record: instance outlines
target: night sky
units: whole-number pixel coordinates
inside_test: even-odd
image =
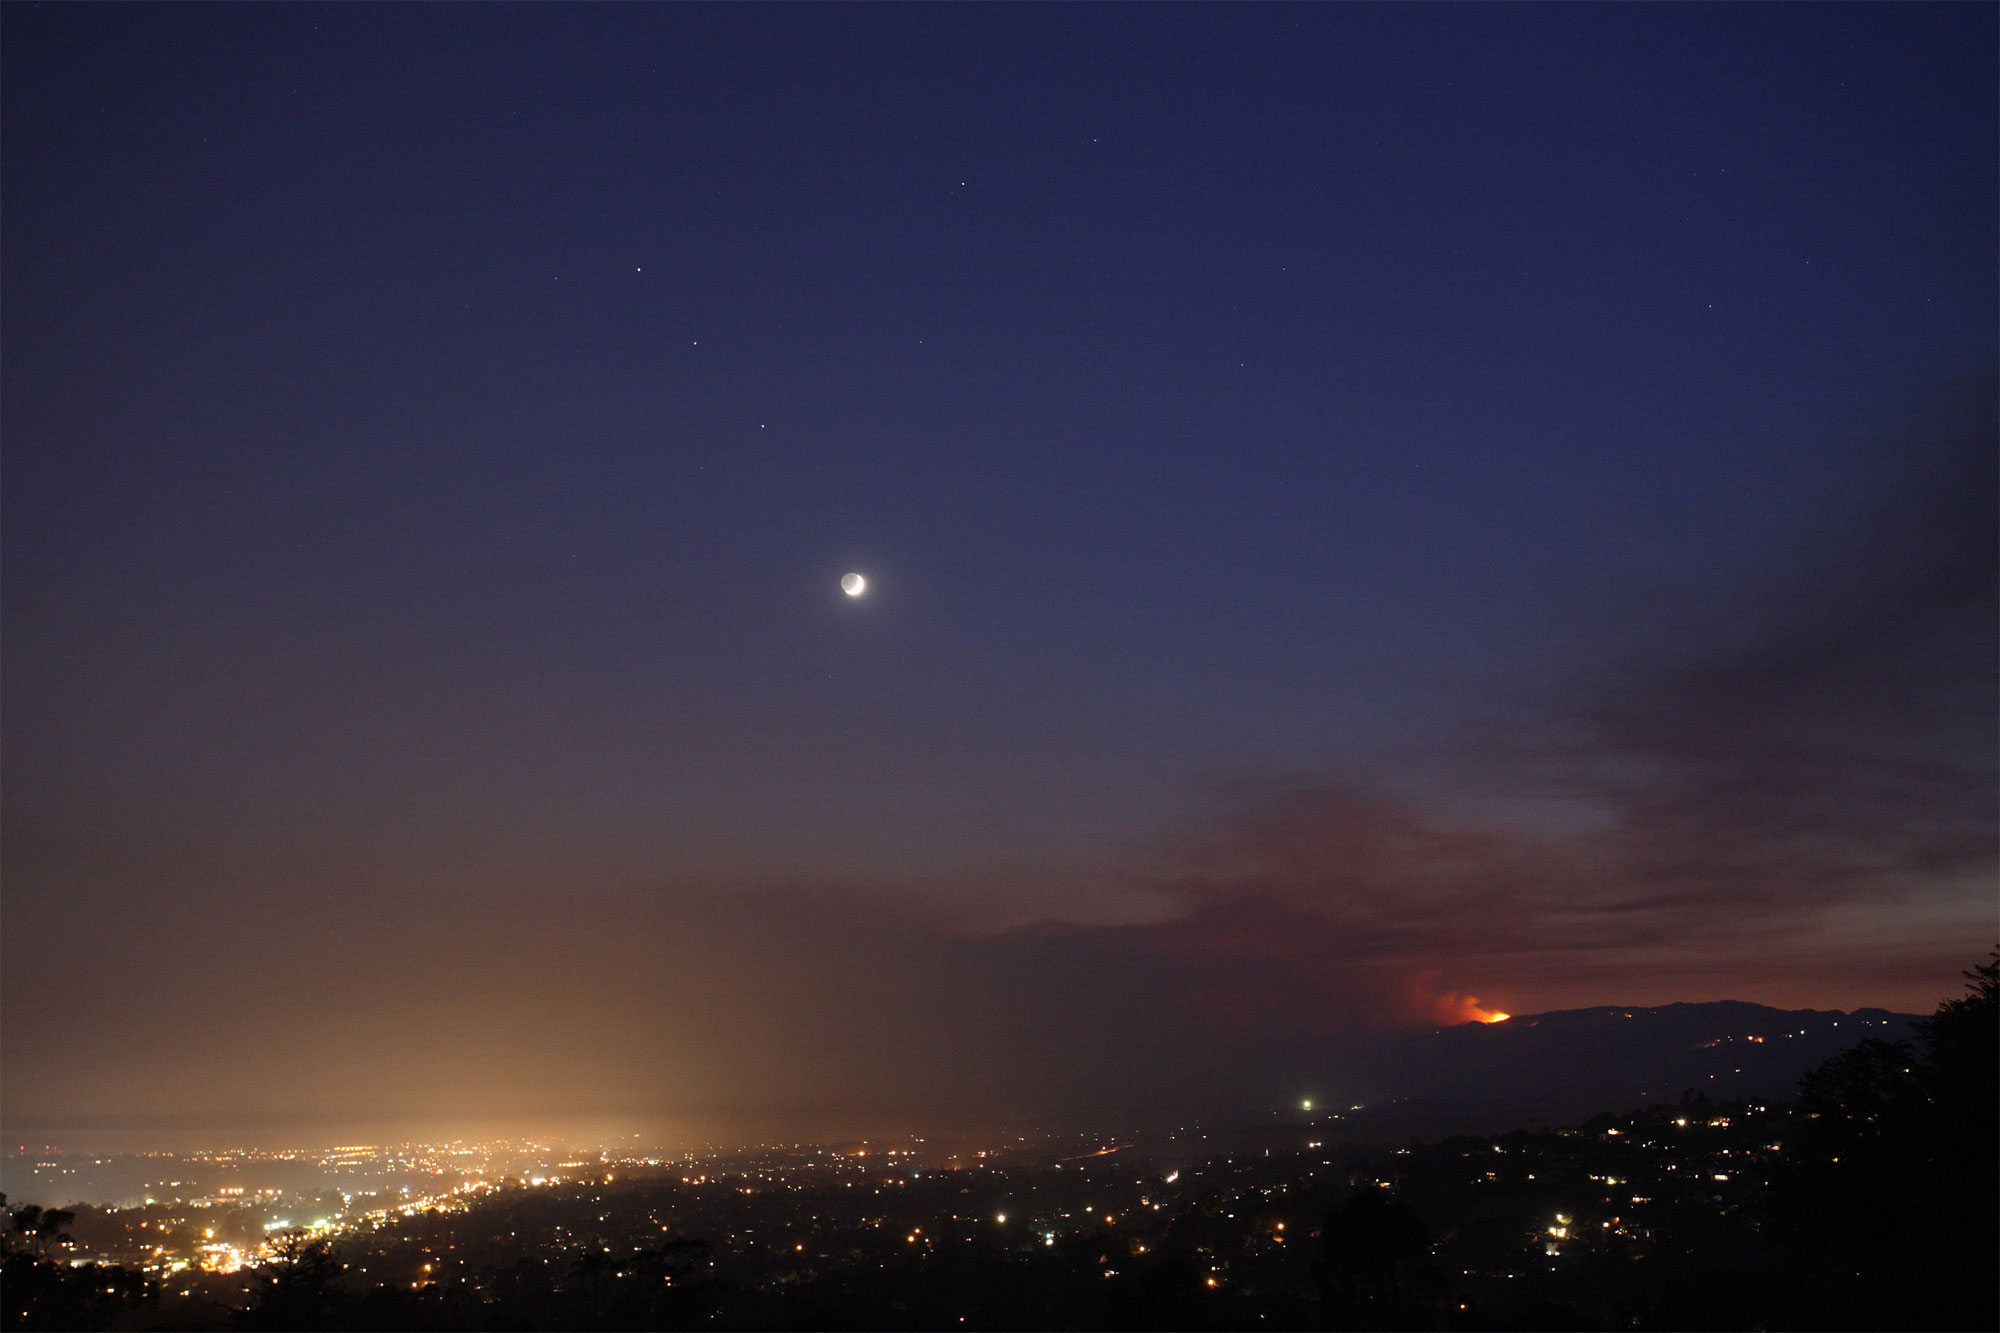
[[[7,7],[0,29],[4,208],[4,1118],[23,1133],[221,1139],[601,1124],[718,1138],[1238,1108],[1373,1087],[1359,1051],[1379,1033],[1501,1011],[1715,999],[1929,1011],[1996,939],[1996,369],[2000,55],[1994,6]]]

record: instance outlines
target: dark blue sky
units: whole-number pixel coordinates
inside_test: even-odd
[[[9,7],[4,31],[6,1099],[13,1116],[302,1114],[251,1072],[274,1031],[306,1033],[298,1078],[349,1090],[352,1114],[532,1115],[552,1067],[593,1111],[768,1109],[815,1059],[828,1116],[877,1096],[945,1105],[936,1059],[1049,1107],[1178,1060],[1258,1088],[1313,1067],[1313,1042],[1479,995],[1506,1008],[1710,998],[1927,1007],[1994,936],[1994,374],[1996,362],[1996,14],[1990,6]],[[129,1022],[138,996],[196,1034],[169,1071]],[[89,976],[89,995],[52,1014],[32,997]],[[465,1067],[381,1034],[418,1025]]]

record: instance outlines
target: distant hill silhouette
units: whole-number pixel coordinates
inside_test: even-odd
[[[1918,1016],[1871,1008],[1854,1011],[1784,1010],[1747,1002],[1724,1001],[1653,1006],[1604,1006],[1517,1016],[1495,1024],[1470,1023],[1402,1037],[1386,1048],[1378,1071],[1383,1100],[1348,1118],[1350,1133],[1380,1125],[1385,1132],[1493,1131],[1532,1123],[1575,1122],[1594,1113],[1678,1100],[1689,1090],[1715,1098],[1792,1099],[1801,1074],[1866,1037],[1892,1041],[1913,1037]]]

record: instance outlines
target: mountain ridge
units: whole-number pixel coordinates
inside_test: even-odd
[[[1650,1005],[1604,1005],[1520,1015],[1490,1023],[1472,1022],[1425,1030],[1391,1043],[1381,1052],[1378,1101],[1358,1120],[1404,1123],[1422,1131],[1505,1129],[1533,1123],[1574,1123],[1604,1110],[1617,1112],[1697,1094],[1715,1100],[1790,1100],[1805,1072],[1866,1038],[1893,1041],[1915,1038],[1922,1016],[1871,1007],[1849,1010],[1783,1009],[1745,1001],[1723,1000]]]

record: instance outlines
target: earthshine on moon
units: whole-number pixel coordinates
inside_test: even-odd
[[[851,572],[844,575],[840,581],[841,590],[850,597],[859,597],[865,591],[866,581],[860,574]]]

